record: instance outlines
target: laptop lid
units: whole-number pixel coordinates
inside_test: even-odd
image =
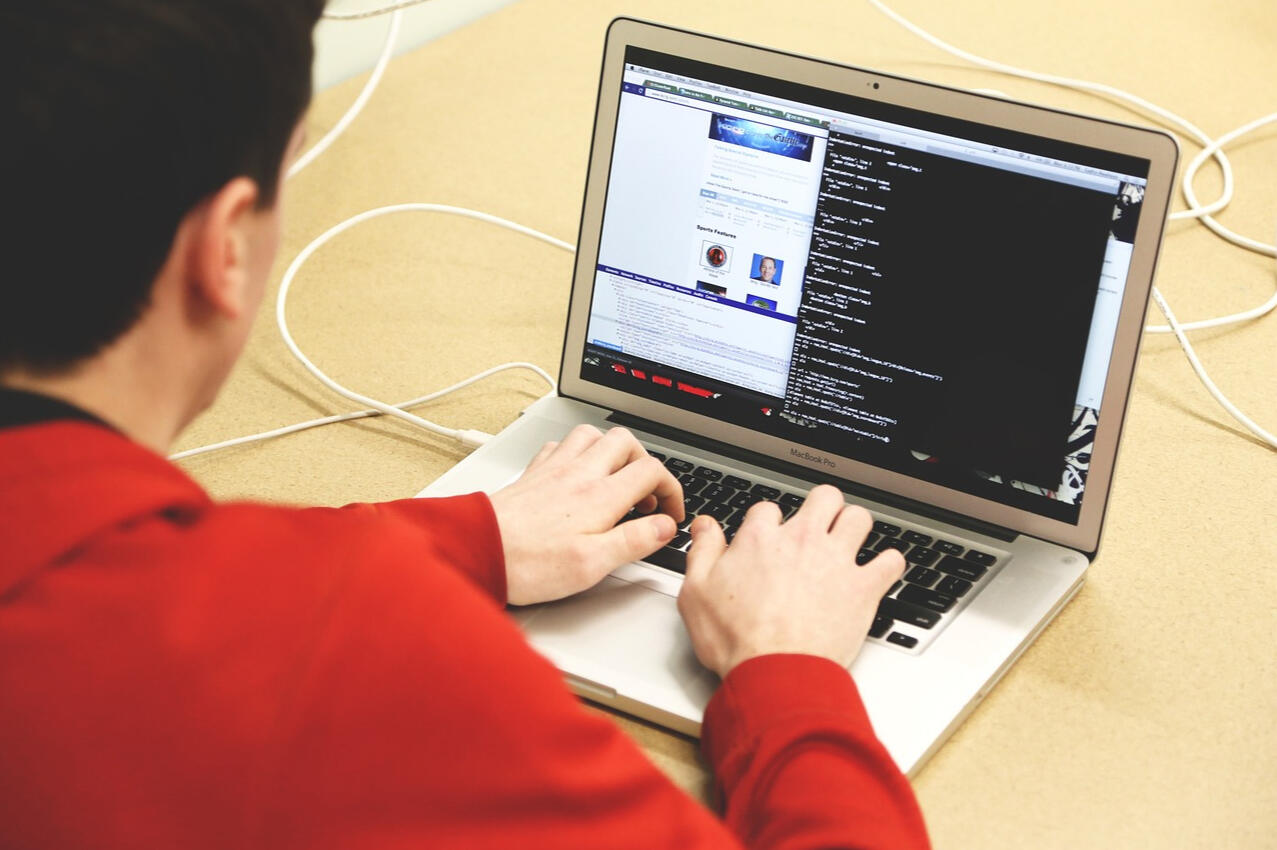
[[[562,394],[812,470],[816,478],[851,481],[919,503],[1092,553],[1096,550],[1177,158],[1175,141],[1161,132],[999,99],[627,19],[616,19],[608,29],[560,378]]]

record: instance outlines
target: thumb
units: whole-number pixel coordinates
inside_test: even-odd
[[[625,521],[611,529],[598,535],[600,560],[604,562],[600,564],[608,572],[625,563],[641,559],[668,543],[675,535],[677,528],[675,521],[669,515],[657,513]]]

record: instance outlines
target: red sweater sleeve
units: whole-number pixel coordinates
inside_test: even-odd
[[[929,848],[925,827],[910,785],[874,734],[848,671],[825,659],[801,655],[772,655],[746,661],[730,672],[707,708],[702,743],[726,805],[725,822],[748,848],[854,847],[859,848]]]
[[[411,533],[413,529],[420,535],[424,561],[431,560],[434,566],[448,566],[464,574],[489,596],[503,606],[507,600],[506,570],[496,517],[487,494],[478,492],[466,495],[446,498],[413,498],[373,504],[358,503],[339,508],[306,508],[306,514],[360,515],[360,520],[375,515],[378,520],[393,524]]]

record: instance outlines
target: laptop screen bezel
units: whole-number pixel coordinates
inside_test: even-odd
[[[717,441],[813,470],[820,477],[834,476],[944,510],[1093,554],[1098,545],[1151,286],[1170,201],[1178,148],[1173,138],[1161,131],[1045,108],[722,39],[628,18],[617,18],[607,31],[559,380],[560,394],[696,435],[712,434]],[[617,121],[626,50],[631,46],[920,110],[940,115],[1134,156],[1149,162],[1148,183],[1136,234],[1096,428],[1089,473],[1076,525],[848,458],[821,452],[822,459],[808,460],[789,451],[804,445],[581,379],[581,375]]]

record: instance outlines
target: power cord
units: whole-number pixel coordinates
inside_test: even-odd
[[[396,9],[392,15],[381,52],[373,70],[360,93],[352,105],[336,124],[312,147],[302,155],[298,157],[286,173],[286,178],[292,179],[329,148],[336,139],[341,136],[363,109],[378,86],[388,64],[393,55],[395,43],[402,20],[402,10]]]
[[[422,4],[430,0],[403,0],[397,2],[367,10],[346,13],[325,11],[321,17],[331,20],[348,21],[365,19],[392,12],[397,13],[410,7]]]
[[[474,429],[452,429],[409,413],[405,410],[441,397],[502,371],[517,368],[530,369],[544,379],[553,393],[558,388],[554,380],[542,367],[526,362],[507,363],[494,367],[434,393],[394,405],[387,404],[344,387],[324,373],[303,353],[290,332],[286,317],[287,298],[293,282],[303,266],[318,249],[343,232],[371,219],[403,212],[429,212],[461,216],[500,226],[537,239],[569,252],[576,251],[571,244],[514,222],[482,212],[453,206],[424,203],[408,203],[372,209],[352,217],[327,230],[304,248],[291,263],[282,279],[276,305],[277,324],[286,347],[310,373],[333,392],[367,406],[365,410],[319,418],[257,434],[228,440],[171,455],[169,460],[178,460],[231,447],[273,438],[332,423],[382,415],[393,416],[432,433],[451,438],[470,448],[478,447],[493,436]]]
[[[329,229],[304,248],[288,267],[282,279],[276,305],[276,319],[282,337],[289,350],[310,373],[333,392],[387,415],[395,417],[431,432],[456,439],[471,448],[480,445],[491,435],[467,429],[454,429],[442,426],[342,386],[322,371],[304,354],[296,343],[287,325],[286,314],[287,295],[297,274],[313,253],[333,238],[347,230],[364,222],[387,215],[405,212],[430,212],[448,214],[471,218],[497,225],[540,240],[570,252],[575,250],[571,244],[519,224],[486,213],[459,207],[426,203],[407,203],[376,208],[354,216]],[[552,379],[541,373],[553,384]]]
[[[257,434],[236,438],[197,448],[186,450],[169,456],[169,460],[175,461],[219,450],[269,439],[324,425],[383,415],[380,410],[367,409],[348,413],[319,418]],[[445,388],[423,396],[393,405],[401,410],[424,404],[466,387],[483,379],[501,372],[514,369],[527,369],[533,371],[546,381],[552,393],[558,388],[554,380],[542,367],[526,362],[511,362],[493,367]],[[482,435],[482,432],[472,431],[470,435]]]

